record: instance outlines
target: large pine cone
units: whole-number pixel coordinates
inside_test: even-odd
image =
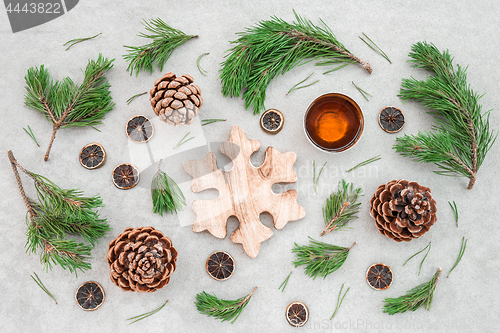
[[[436,213],[437,209],[435,200],[432,198],[430,189],[415,182],[409,182],[405,180],[393,180],[386,184],[378,187],[370,202],[370,214],[375,219],[377,227],[382,234],[397,241],[410,241],[425,234],[436,221]]]
[[[150,91],[150,98],[151,104],[156,115],[165,122],[171,125],[177,126],[188,125],[192,123],[194,119],[199,113],[199,109],[203,103],[201,96],[201,90],[197,85],[191,84],[194,80],[191,76],[185,74],[180,77],[176,77],[174,73],[169,72],[155,82],[153,87]]]
[[[109,249],[107,253],[107,259],[110,269],[110,277],[113,283],[125,291],[152,292],[162,288],[169,283],[171,274],[176,270],[177,252],[173,246],[170,238],[166,237],[162,232],[152,227],[140,227],[138,228],[128,228],[109,244]]]

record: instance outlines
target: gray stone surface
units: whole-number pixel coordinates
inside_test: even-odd
[[[413,42],[430,41],[442,50],[448,48],[459,65],[468,65],[468,79],[473,89],[481,94],[484,110],[493,109],[490,128],[499,129],[498,32],[500,4],[493,0],[469,1],[260,1],[82,1],[70,12],[42,26],[12,34],[5,11],[0,9],[0,89],[2,118],[0,172],[1,193],[0,210],[0,281],[0,326],[2,332],[117,332],[156,331],[191,332],[266,332],[293,331],[284,318],[285,306],[297,299],[308,304],[312,317],[303,331],[336,332],[498,332],[499,312],[497,200],[499,145],[495,145],[485,160],[473,191],[466,190],[467,179],[436,176],[433,165],[418,164],[396,154],[391,148],[397,136],[431,129],[432,119],[418,103],[401,103],[397,96],[402,77],[423,78],[428,74],[410,67],[407,56]],[[161,73],[128,76],[124,45],[140,45],[143,41],[135,35],[142,30],[141,19],[160,17],[173,26],[201,37],[178,48],[169,60],[164,70],[191,74],[202,90],[205,102],[199,118],[227,118],[227,122],[201,127],[198,121],[188,129],[197,137],[190,144],[209,142],[218,154],[217,143],[227,140],[232,125],[243,127],[250,139],[260,140],[262,149],[252,157],[255,164],[261,163],[266,146],[273,146],[282,152],[294,151],[298,157],[295,167],[300,180],[289,187],[299,190],[299,201],[306,209],[306,218],[290,223],[262,245],[258,258],[250,259],[238,244],[215,238],[207,233],[195,234],[188,228],[194,217],[189,205],[180,217],[152,215],[147,171],[140,186],[126,192],[112,186],[110,173],[117,164],[134,161],[142,171],[152,163],[144,146],[133,145],[124,133],[125,122],[137,113],[154,118],[146,95],[127,106],[125,102],[130,96],[150,89]],[[292,9],[319,24],[320,16],[349,50],[370,62],[375,72],[370,76],[357,65],[323,76],[322,69],[307,63],[272,81],[267,91],[266,107],[279,109],[287,115],[284,130],[276,136],[266,135],[259,127],[258,117],[245,110],[242,98],[222,98],[218,71],[224,54],[239,31],[273,15],[289,21],[293,20]],[[5,153],[11,148],[21,165],[50,179],[65,188],[80,188],[88,195],[100,194],[107,206],[100,211],[114,229],[93,251],[92,271],[75,275],[58,267],[45,274],[36,255],[25,254],[25,209]],[[62,129],[57,135],[48,163],[42,159],[50,138],[51,126],[41,115],[23,106],[24,76],[29,67],[45,64],[55,80],[67,75],[81,82],[81,69],[100,52],[117,60],[109,75],[116,109],[109,113],[99,129]],[[179,252],[178,268],[167,287],[153,294],[124,293],[110,282],[105,257],[108,243],[127,227],[152,225],[169,235]],[[324,279],[312,280],[291,264],[293,243],[305,244],[308,236],[318,238],[323,226],[321,206],[341,178],[363,187],[362,210],[351,230],[328,234],[322,240],[344,246],[357,242],[342,269]],[[427,235],[410,243],[399,244],[379,234],[368,212],[368,201],[378,185],[401,177],[430,187],[438,205],[438,221]],[[340,92],[355,98],[364,112],[366,124],[363,136],[355,147],[343,154],[327,154],[314,149],[303,134],[302,115],[312,99],[326,92]],[[449,278],[441,277],[431,309],[390,316],[381,312],[384,297],[398,297],[416,285],[428,280],[439,266],[446,275],[457,257],[462,236],[469,240],[464,259]],[[194,305],[195,295],[203,290],[231,300],[249,293],[257,285],[258,290],[235,324],[223,323],[198,313]],[[195,197],[188,189],[189,178],[180,167],[188,153],[172,155],[172,147],[187,129],[175,130],[155,120],[156,132],[150,147],[155,161],[166,156],[165,167],[182,183],[190,201]],[[233,277],[222,283],[211,279],[205,272],[205,258],[216,249],[230,252],[238,263]],[[79,309],[73,297],[78,286],[89,279],[100,282],[106,291],[106,301],[99,310],[87,313]],[[380,129],[375,118],[381,108],[390,104],[404,110],[408,122],[400,135],[388,135]],[[395,277],[393,285],[384,292],[372,290],[365,281],[366,268],[378,261],[392,266]],[[109,157],[104,167],[90,172],[80,166],[77,157],[82,146],[97,141],[106,148]],[[357,38],[363,32],[375,40],[393,60],[392,66]],[[418,277],[419,257],[402,268],[403,261],[432,241],[432,249]],[[321,177],[318,195],[312,191],[312,161],[328,163]],[[154,309],[168,299],[166,307],[156,315],[129,327],[125,319]],[[314,71],[318,84],[285,96],[288,89]],[[29,277],[34,270],[60,302],[56,306]],[[351,287],[335,320],[330,320],[341,284]],[[94,35],[101,32],[102,36],[64,51],[63,43],[74,38]],[[379,153],[383,159],[347,175],[344,170]],[[456,201],[460,212],[460,225],[457,229],[448,201]],[[29,124],[42,146],[38,148],[21,129]],[[369,103],[355,90],[351,80],[373,95]],[[195,65],[198,55],[210,52],[201,62],[208,75],[202,76]],[[277,289],[289,272],[293,271],[285,293]],[[230,219],[228,233],[236,229],[238,220]],[[34,194],[28,178],[22,177],[29,194]],[[194,159],[204,155],[185,146]],[[216,191],[209,191],[196,197],[216,197]],[[273,225],[269,215],[261,215],[265,225]]]

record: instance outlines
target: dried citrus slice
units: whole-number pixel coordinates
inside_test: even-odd
[[[126,129],[127,136],[133,141],[139,143],[146,142],[153,136],[154,130],[153,126],[149,119],[143,116],[139,115],[132,118],[127,122]]]
[[[138,184],[139,180],[139,173],[138,169],[134,165],[125,163],[120,165],[116,166],[112,174],[112,179],[114,184],[117,188],[126,190],[132,188]]]
[[[366,276],[367,281],[369,285],[373,288],[377,290],[384,290],[390,287],[392,283],[393,279],[393,275],[391,270],[389,266],[379,263],[369,266]]]
[[[380,111],[379,116],[379,124],[383,130],[389,133],[395,133],[400,131],[404,127],[405,121],[404,115],[400,109],[393,107],[386,107]]]
[[[286,318],[289,324],[295,327],[301,327],[305,325],[308,320],[309,316],[309,311],[307,307],[303,302],[296,301],[289,304],[286,310]]]
[[[105,299],[105,294],[103,288],[96,282],[92,281],[88,281],[81,285],[78,289],[76,293],[75,298],[77,303],[83,310],[87,311],[91,311],[95,310],[101,306]]]
[[[279,111],[275,109],[269,109],[262,114],[260,121],[261,128],[268,134],[276,134],[282,130],[284,122],[284,118],[283,114]]]
[[[82,148],[80,153],[79,158],[81,165],[87,169],[95,169],[101,167],[105,163],[106,157],[106,153],[104,149],[100,144],[96,143],[91,143]]]
[[[209,275],[213,278],[217,280],[222,281],[227,279],[232,276],[235,268],[235,262],[232,256],[226,252],[218,251],[211,254],[208,258],[206,264],[206,268]]]

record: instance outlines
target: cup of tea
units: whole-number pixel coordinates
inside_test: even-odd
[[[330,152],[342,152],[347,150],[353,146],[358,141],[362,134],[364,126],[364,118],[360,107],[353,99],[348,96],[338,93],[329,93],[316,98],[309,106],[304,117],[304,127],[306,135],[312,144],[323,151]]]

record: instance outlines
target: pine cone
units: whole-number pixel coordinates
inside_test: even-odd
[[[393,180],[386,184],[379,186],[370,201],[370,214],[375,219],[377,227],[382,234],[397,241],[409,241],[425,234],[436,221],[436,201],[432,198],[430,189],[415,182],[409,182],[405,180]]]
[[[107,253],[107,259],[110,269],[110,277],[113,283],[117,285],[124,291],[153,292],[164,287],[170,281],[170,277],[176,268],[177,252],[173,246],[170,238],[166,237],[162,232],[152,227],[141,227],[137,228],[128,228],[109,244],[109,249]]]
[[[171,125],[177,126],[188,125],[192,123],[194,119],[199,113],[199,109],[203,103],[201,96],[201,89],[196,85],[190,84],[195,80],[190,76],[185,74],[180,77],[176,77],[174,73],[168,72],[160,79],[156,80],[153,87],[150,91],[150,98],[151,104],[156,115],[165,122]]]

